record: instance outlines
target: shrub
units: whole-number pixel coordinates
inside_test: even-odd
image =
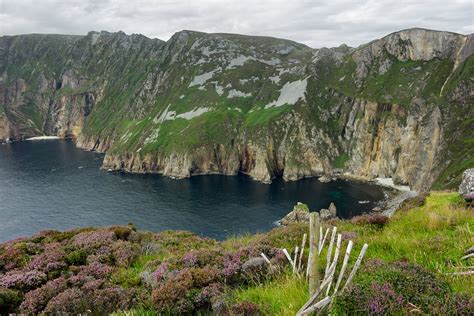
[[[115,227],[111,227],[111,230],[114,232],[116,239],[120,240],[127,241],[134,228],[132,227],[134,226],[119,226]]]
[[[90,263],[94,263],[94,262],[106,264],[114,264],[115,260],[114,256],[110,247],[105,245],[103,246],[102,246],[96,251],[92,254],[87,257],[87,262]]]
[[[101,246],[108,245],[114,242],[116,239],[115,233],[113,231],[106,229],[99,229],[101,230],[82,232],[76,235],[72,239],[72,245],[81,249],[88,252],[100,248]]]
[[[358,236],[357,232],[343,232],[341,233],[342,237],[342,241],[349,240],[356,241]]]
[[[102,279],[108,277],[114,270],[113,268],[105,264],[95,262],[88,265],[80,267],[80,269],[78,275],[91,276],[94,278],[98,279]]]
[[[89,299],[85,293],[81,290],[77,288],[70,288],[62,292],[57,295],[50,300],[44,310],[45,313],[65,313],[78,314],[87,311],[90,307]]]
[[[140,250],[139,246],[122,240],[117,240],[119,241],[114,242],[111,247],[113,255],[114,256],[116,265],[121,266],[129,266],[135,261],[139,254]]]
[[[28,314],[37,314],[41,312],[46,306],[51,298],[52,298],[67,288],[67,283],[66,279],[61,277],[54,280],[48,282],[41,287],[27,293],[26,294],[24,300],[20,306],[20,312]]]
[[[36,288],[47,281],[47,277],[45,273],[35,270],[30,271],[11,271],[4,275],[0,279],[0,286],[7,288],[16,289],[26,291]]]
[[[83,250],[80,249],[78,250],[73,251],[66,255],[65,260],[68,265],[75,265],[77,266],[86,264],[87,260],[87,253]]]
[[[198,258],[195,252],[193,251],[185,254],[182,258],[182,262],[185,267],[194,267],[198,265]]]
[[[20,268],[24,266],[28,261],[29,256],[26,253],[24,249],[22,249],[12,242],[9,242],[0,247],[0,273],[2,270],[7,271]]]
[[[378,228],[382,228],[388,223],[389,219],[388,217],[381,214],[374,214],[370,213],[372,214],[366,214],[358,216],[353,217],[351,221],[353,223],[357,225],[372,225]]]
[[[361,311],[368,311],[372,314],[403,314],[415,308],[413,305],[423,313],[434,314],[453,314],[447,307],[451,308],[461,314],[469,312],[473,307],[472,302],[468,298],[454,295],[446,283],[424,268],[418,265],[401,261],[388,263],[378,260],[367,261],[363,270],[358,275],[351,286],[336,299],[336,311],[352,314]]]
[[[61,264],[65,258],[65,254],[61,247],[61,245],[57,243],[45,244],[43,253],[37,255],[27,264],[27,269],[32,270],[38,270],[46,272],[52,271],[57,269],[61,269],[65,266]]]
[[[265,315],[257,304],[250,302],[244,301],[242,302],[238,302],[234,304],[229,308],[228,312],[223,313],[227,315],[238,316],[236,315],[243,316]]]
[[[188,252],[183,255],[180,262],[183,267],[203,267],[207,265],[222,265],[222,253],[221,249],[217,248],[213,249],[209,249],[203,248],[205,249],[201,249],[193,250]]]
[[[22,296],[20,292],[13,290],[5,288],[0,288],[0,315],[6,314],[15,313],[22,300]]]
[[[193,280],[193,286],[196,288],[201,288],[206,286],[212,283],[221,281],[221,275],[219,270],[215,268],[211,267],[205,267],[203,268],[192,268],[188,270],[191,271],[191,272]]]
[[[202,289],[202,291],[196,296],[194,300],[195,304],[199,307],[203,307],[211,304],[224,297],[224,285],[220,283],[212,283]]]
[[[152,298],[155,308],[159,311],[163,311],[179,313],[184,313],[192,311],[194,306],[187,298],[187,292],[191,289],[193,284],[192,275],[190,271],[184,271],[152,292]]]
[[[167,275],[169,271],[168,269],[168,265],[167,263],[163,263],[158,266],[158,267],[152,274],[153,279],[158,282],[166,278]]]
[[[103,315],[107,314],[116,310],[122,310],[130,308],[130,302],[131,300],[127,292],[123,289],[119,287],[114,287],[107,285],[102,288],[94,291],[90,294],[90,302],[89,309],[95,314],[99,315]]]
[[[73,231],[66,231],[62,232],[51,230],[47,230],[45,231],[41,231],[35,236],[33,237],[41,238],[41,239],[43,243],[54,242],[61,242],[71,238],[77,233]]]
[[[235,253],[227,253],[224,255],[223,268],[223,275],[232,282],[232,280],[236,280],[238,272],[240,271],[241,265],[241,255],[240,251]]]
[[[201,289],[206,287],[213,283],[216,283],[222,280],[218,270],[214,268],[206,267],[204,268],[189,268],[179,271],[177,275],[168,279],[167,281],[158,288],[153,291],[152,298],[155,308],[160,311],[164,311],[172,313],[189,313],[193,311],[195,307],[195,302],[198,306],[200,303],[198,297]]]

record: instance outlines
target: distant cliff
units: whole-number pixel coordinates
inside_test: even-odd
[[[266,183],[279,176],[287,180],[340,172],[365,178],[392,177],[398,183],[407,184],[416,189],[451,187],[459,183],[461,170],[474,166],[474,92],[474,36],[419,29],[410,29],[394,33],[356,48],[346,47],[314,49],[288,40],[228,34],[211,34],[189,31],[178,32],[167,42],[134,34],[91,32],[86,36],[42,35],[0,36],[0,139],[18,139],[45,134],[76,138],[77,146],[105,152],[104,167],[138,173],[150,172],[179,177],[215,173],[232,175],[241,172]]]

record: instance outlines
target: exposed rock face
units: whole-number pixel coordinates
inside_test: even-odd
[[[319,176],[318,180],[323,183],[327,183],[331,181],[331,178],[328,176],[324,175],[320,177]]]
[[[6,116],[2,114],[1,116],[0,114],[0,142],[8,140],[12,137],[9,124],[9,122]]]
[[[277,222],[281,225],[287,226],[288,225],[293,223],[302,222],[309,222],[309,218],[310,212],[308,206],[305,204],[298,202],[298,204],[294,206],[293,210],[289,213],[282,219]]]
[[[370,179],[377,177],[392,178],[398,184],[406,184],[418,191],[428,190],[434,183],[437,187],[454,187],[460,179],[456,166],[474,154],[474,149],[465,148],[464,141],[471,137],[474,94],[472,75],[474,36],[418,29],[411,29],[394,33],[357,48],[346,47],[314,49],[286,40],[225,34],[210,34],[188,31],[179,32],[166,42],[134,34],[129,36],[123,33],[91,32],[86,36],[34,35],[0,37],[0,140],[17,139],[45,134],[76,138],[77,147],[106,153],[103,168],[140,173],[157,173],[179,178],[214,173],[233,175],[240,172],[267,183],[277,176],[289,181],[307,177],[331,175],[335,172]]]
[[[458,191],[460,195],[467,199],[473,200],[474,198],[474,168],[470,168],[472,169],[466,169],[463,173],[463,178]]]

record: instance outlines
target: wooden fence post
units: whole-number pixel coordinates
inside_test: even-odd
[[[309,219],[310,233],[309,249],[308,270],[308,274],[309,292],[312,296],[318,289],[320,285],[319,267],[320,265],[318,249],[319,244],[320,224],[320,220],[319,213],[315,212],[312,212]]]

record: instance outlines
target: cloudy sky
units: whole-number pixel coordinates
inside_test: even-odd
[[[155,0],[61,0],[0,0],[0,35],[11,35],[29,33],[85,34],[91,30],[123,31],[127,33],[140,33],[150,37],[166,40],[175,32],[185,29],[209,32],[225,32],[255,35],[265,35],[290,39],[307,44],[312,47],[337,46],[342,43],[355,46],[398,30],[414,27],[419,27],[456,32],[466,34],[474,32],[474,2],[470,0],[370,0],[366,1],[352,0],[285,0],[237,0],[233,1],[223,0]]]

